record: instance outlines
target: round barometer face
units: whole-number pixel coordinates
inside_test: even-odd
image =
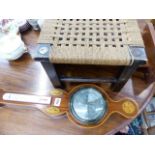
[[[95,88],[91,87],[84,87],[77,90],[71,95],[70,102],[70,111],[73,117],[79,122],[83,124],[94,124],[98,122],[103,118],[107,111],[107,103],[105,98],[100,91]]]

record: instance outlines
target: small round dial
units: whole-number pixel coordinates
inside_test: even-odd
[[[100,121],[106,113],[107,109],[107,103],[104,97],[100,91],[95,88],[91,87],[85,87],[79,89],[75,92],[72,95],[70,99],[70,111],[74,118],[78,121],[83,124],[94,124]]]

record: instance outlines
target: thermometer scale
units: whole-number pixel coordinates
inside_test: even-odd
[[[67,115],[68,119],[72,122],[79,126],[84,127],[92,128],[97,127],[103,124],[113,113],[117,113],[128,119],[135,118],[138,112],[138,104],[133,100],[129,98],[125,98],[121,100],[117,101],[115,101],[109,97],[107,93],[101,88],[95,85],[89,84],[83,84],[85,85],[80,85],[72,89],[71,91],[67,92],[60,89],[55,89],[51,91],[51,96],[42,96],[23,94],[0,91],[0,104],[4,105],[19,106],[23,107],[26,106],[36,108],[38,109],[49,116],[54,117],[65,115]]]

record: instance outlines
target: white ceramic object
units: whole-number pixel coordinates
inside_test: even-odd
[[[1,34],[0,39],[2,35],[3,37],[4,35],[9,33],[13,33],[17,34],[18,32],[18,26],[15,20],[11,20],[7,22],[9,23],[5,23],[3,26],[2,21],[1,19],[0,22],[0,32]]]
[[[15,60],[19,58],[26,52],[26,48],[24,44],[19,35],[17,35],[13,33],[14,34],[10,33],[12,34],[9,34],[1,38],[0,39],[0,57],[7,60]]]
[[[38,20],[38,24],[40,28],[41,30],[44,23],[45,20],[44,19],[40,19]]]

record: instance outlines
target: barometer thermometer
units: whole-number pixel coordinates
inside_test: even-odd
[[[72,122],[82,127],[97,127],[103,124],[113,113],[117,113],[128,119],[136,117],[136,116],[138,112],[138,107],[137,102],[129,98],[125,98],[121,100],[117,101],[115,101],[111,98],[108,95],[103,89],[95,85],[89,84],[83,84],[85,85],[80,85],[72,89],[71,91],[67,92],[60,89],[55,89],[51,91],[51,96],[43,96],[29,95],[16,93],[12,93],[1,91],[0,102],[0,104],[5,105],[28,106],[37,108],[48,115],[49,116],[56,117],[64,115],[67,115],[68,119]]]

